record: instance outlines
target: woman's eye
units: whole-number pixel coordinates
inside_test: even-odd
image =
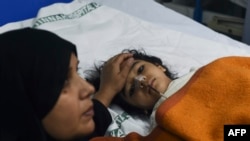
[[[144,65],[143,65],[139,67],[137,73],[138,71],[138,74],[142,73],[144,69]]]

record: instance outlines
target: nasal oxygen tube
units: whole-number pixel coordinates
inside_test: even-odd
[[[167,98],[164,94],[160,92],[145,82],[146,77],[142,75],[139,75],[135,77],[135,86],[136,88],[141,87],[139,88],[148,87],[150,89],[154,91],[161,96],[165,98]]]

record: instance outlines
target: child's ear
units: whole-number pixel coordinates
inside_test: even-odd
[[[158,64],[158,68],[159,68],[164,72],[166,72],[166,70],[163,66],[159,65]]]
[[[166,69],[162,66],[156,63],[155,65],[164,72],[166,72]]]

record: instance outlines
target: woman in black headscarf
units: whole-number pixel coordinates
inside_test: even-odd
[[[107,79],[103,76],[103,91],[97,93],[96,99],[93,104],[91,96],[94,92],[94,88],[77,74],[77,68],[78,64],[76,47],[71,43],[50,32],[42,30],[27,28],[7,32],[0,35],[0,114],[0,141],[36,141],[59,140],[72,140],[77,138],[83,141],[92,136],[96,136],[103,135],[111,120],[111,118],[106,108],[109,104],[108,100],[114,96],[113,88],[108,87],[113,83],[117,84],[117,80]],[[122,74],[121,78],[127,74],[128,69],[123,69],[124,61],[132,55],[123,55],[114,57],[116,60],[108,64],[117,64],[116,67],[110,67],[113,65],[109,65],[103,70],[111,70],[109,76]],[[121,87],[123,82],[120,81]],[[95,118],[93,118],[95,110]],[[130,65],[131,63],[124,63]],[[115,89],[119,89],[117,86]]]

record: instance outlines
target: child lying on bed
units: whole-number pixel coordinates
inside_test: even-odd
[[[157,108],[163,100],[170,96],[181,87],[192,74],[185,76],[182,78],[176,79],[176,78],[163,63],[161,59],[155,56],[148,55],[142,50],[125,50],[122,52],[128,52],[133,54],[134,62],[131,68],[124,87],[122,91],[113,99],[112,103],[118,105],[125,111],[131,115],[136,115],[149,116],[151,115],[151,124],[150,128],[154,128],[156,124],[155,125],[154,115],[150,113],[154,113]],[[98,90],[100,78],[99,78],[102,66],[95,66],[96,70],[90,71],[88,80],[94,85],[97,90]],[[141,75],[143,78],[143,82],[139,82],[136,78]],[[161,93],[164,95],[163,97]]]
[[[102,137],[96,138],[90,141],[124,141],[122,140],[131,141],[163,141],[161,140],[176,141],[185,140],[220,141],[224,139],[224,125],[233,125],[250,124],[250,74],[250,57],[229,56],[231,57],[220,58],[200,68],[196,71],[173,81],[174,80],[169,79],[168,87],[166,89],[165,95],[169,97],[162,102],[160,96],[158,96],[158,102],[155,106],[159,105],[155,113],[155,117],[157,124],[151,132],[146,136],[142,136],[137,133],[131,133],[123,138],[107,137]],[[145,68],[137,67],[140,62],[135,65],[138,70],[146,70]],[[175,89],[175,84],[179,88]],[[173,87],[173,91],[169,89]],[[158,91],[162,92],[159,88]]]

